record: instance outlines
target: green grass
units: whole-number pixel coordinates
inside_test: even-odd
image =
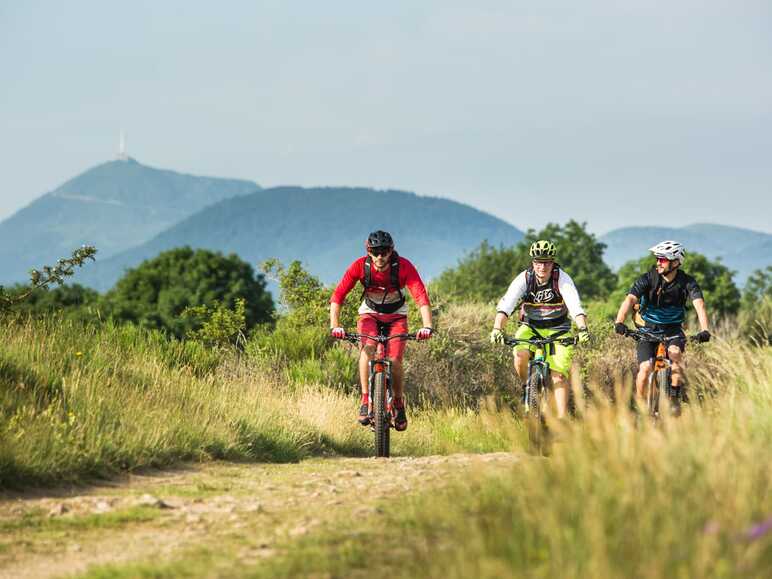
[[[191,552],[187,553],[185,557],[173,562],[140,563],[132,564],[100,565],[91,567],[84,573],[77,575],[77,579],[166,579],[208,577],[224,577],[243,576],[248,571],[242,567],[237,571],[232,564],[225,570],[223,566],[223,561],[227,561],[229,552],[220,547],[203,547]]]
[[[350,385],[348,392],[312,381],[312,372],[300,373],[307,381],[289,383],[284,373],[265,370],[265,358],[216,354],[193,343],[170,342],[161,335],[131,326],[87,325],[57,317],[6,323],[0,326],[0,489],[82,481],[144,467],[160,467],[178,462],[217,459],[248,461],[291,462],[317,455],[333,454],[370,456],[373,436],[352,419],[358,403]],[[431,410],[412,412],[410,431],[395,437],[395,453],[423,454],[440,452],[501,450],[509,447],[512,438],[506,432],[515,422],[501,417],[497,422],[471,411]],[[499,433],[488,431],[494,422]]]
[[[702,369],[692,373],[722,389],[721,394],[702,408],[693,408],[682,417],[656,425],[606,404],[584,409],[583,420],[562,427],[553,425],[558,439],[549,458],[524,461],[502,476],[459,480],[447,487],[403,500],[400,510],[388,509],[383,520],[300,541],[289,553],[243,576],[266,577],[320,576],[345,577],[366,564],[369,576],[416,577],[768,577],[772,566],[772,529],[765,533],[757,526],[772,519],[772,351],[718,345]],[[402,563],[397,569],[393,563],[396,556]]]
[[[42,510],[27,512],[19,518],[0,521],[0,533],[33,532],[38,533],[56,531],[60,531],[113,528],[123,526],[127,524],[151,521],[159,516],[160,512],[157,508],[139,506],[98,514],[91,514],[80,516],[70,516],[48,517]]]
[[[286,577],[309,575],[345,577],[367,565],[368,575],[406,577],[766,577],[772,567],[772,531],[752,537],[753,527],[772,518],[772,349],[719,341],[689,350],[689,378],[693,390],[709,394],[703,407],[694,403],[682,418],[654,425],[606,402],[601,392],[630,386],[623,373],[631,364],[631,343],[602,335],[597,348],[580,356],[596,396],[589,407],[579,398],[580,420],[552,427],[557,439],[548,458],[534,456],[496,478],[466,477],[401,500],[399,509],[386,508],[376,519],[343,521],[337,527],[288,544],[278,555],[255,566],[228,567],[228,550],[238,543],[194,549],[173,562],[110,566],[89,570],[87,577],[158,577],[213,576]],[[372,434],[354,423],[355,397],[327,384],[328,377],[316,375],[313,364],[300,362],[289,385],[286,364],[273,373],[263,354],[214,360],[210,352],[134,328],[86,327],[70,322],[48,320],[5,325],[0,331],[0,487],[81,480],[145,466],[161,466],[184,460],[291,461],[327,454],[371,455]],[[479,406],[437,404],[444,396],[434,394],[411,408],[409,431],[393,436],[394,454],[410,455],[523,449],[528,445],[525,429],[511,412],[497,410],[492,398]],[[468,388],[486,394],[504,367],[502,359],[478,360],[480,311],[470,307],[461,312],[472,322],[450,331],[454,338],[410,359],[424,365],[419,375],[442,384],[464,367],[490,372]],[[55,525],[129,524],[118,519],[49,520],[33,514],[8,532],[65,532]],[[180,490],[182,496],[204,496],[222,490],[202,484]],[[458,401],[463,385],[453,384],[447,398]],[[466,338],[478,341],[468,350],[458,349]],[[447,363],[449,354],[464,360]]]
[[[40,509],[25,512],[21,517],[0,520],[0,553],[19,547],[29,550],[50,548],[55,543],[69,540],[76,534],[81,540],[87,535],[144,523],[153,521],[160,517],[161,513],[158,509],[144,506],[136,506],[99,514],[69,515],[50,517]]]

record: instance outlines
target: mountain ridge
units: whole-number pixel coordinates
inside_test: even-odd
[[[49,192],[44,194],[0,222],[0,283],[7,284],[26,280],[28,269],[54,262],[84,244],[95,245],[103,259],[149,239],[203,207],[228,197],[252,193],[261,188],[252,181],[197,176],[146,166],[133,159],[110,161],[93,166]]]
[[[458,259],[486,239],[493,244],[515,244],[524,234],[513,226],[489,214],[462,203],[437,197],[426,197],[399,190],[378,190],[360,187],[305,187],[283,186],[262,190],[258,193],[226,199],[203,209],[145,243],[95,265],[81,279],[96,289],[105,290],[128,268],[167,249],[182,245],[236,253],[254,265],[273,256],[286,262],[296,259],[303,261],[310,271],[327,283],[335,281],[349,263],[363,253],[364,238],[374,229],[388,229],[394,236],[397,249],[417,265],[426,280],[456,264]]]
[[[741,285],[754,270],[763,268],[772,263],[772,234],[740,227],[713,223],[695,223],[681,227],[635,226],[619,228],[602,235],[599,239],[608,246],[603,257],[612,268],[617,269],[628,260],[636,259],[646,254],[648,248],[661,241],[668,239],[678,241],[686,247],[687,253],[685,266],[688,270],[688,252],[693,251],[703,254],[712,259],[719,259],[727,266],[736,272],[735,281]]]

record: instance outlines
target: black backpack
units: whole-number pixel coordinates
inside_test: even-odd
[[[661,297],[665,284],[664,277],[659,275],[655,267],[652,267],[647,274],[649,278],[649,290],[646,296],[647,300],[642,309],[643,311],[650,306],[659,307]],[[685,304],[688,297],[688,293],[686,288],[686,284],[682,278],[686,275],[679,268],[673,282],[680,282],[678,286],[681,293],[681,301]]]
[[[652,267],[647,273],[649,282],[649,290],[645,297],[645,301],[642,300],[634,306],[633,322],[638,327],[644,327],[646,323],[642,316],[650,306],[659,307],[664,285],[664,278],[657,273],[656,267]],[[681,300],[685,306],[688,297],[685,281],[682,278],[686,275],[679,269],[674,279],[681,282],[678,287],[681,293]]]
[[[521,304],[520,315],[519,317],[520,321],[526,321],[524,301],[530,294],[535,292],[537,287],[537,281],[532,264],[526,271],[526,291],[524,300]],[[551,275],[552,281],[552,288],[556,297],[562,297],[559,288],[559,280],[560,270],[559,266],[556,262]]]
[[[536,290],[537,284],[536,278],[532,264],[526,271],[526,296]],[[560,267],[556,262],[551,275],[552,279],[552,287],[556,297],[561,297],[559,289],[559,283]]]
[[[396,302],[387,304],[383,303],[378,304],[369,298],[366,291],[372,286],[372,259],[370,255],[366,257],[364,265],[364,286],[363,297],[368,306],[378,313],[389,314],[393,313],[400,309],[405,303],[405,296],[399,286],[399,256],[396,251],[392,251],[389,264],[390,268],[390,280],[391,288],[386,288],[387,292],[384,292],[384,300],[389,289],[394,288],[400,293],[400,299]]]

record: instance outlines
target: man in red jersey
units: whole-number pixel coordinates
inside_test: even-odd
[[[388,324],[388,335],[408,333],[407,316],[408,308],[402,288],[407,287],[420,310],[423,326],[415,335],[418,340],[430,339],[432,335],[432,318],[429,298],[425,287],[417,271],[411,262],[397,254],[391,234],[379,230],[370,234],[366,243],[367,255],[356,260],[349,266],[330,299],[330,317],[331,335],[338,339],[345,338],[346,332],[340,325],[340,311],[346,297],[358,281],[364,287],[363,301],[358,311],[360,315],[357,325],[358,334],[378,335],[378,324]],[[386,343],[386,356],[392,363],[394,425],[396,430],[405,431],[407,424],[403,394],[403,370],[401,362],[405,347],[405,340],[395,339]],[[362,340],[359,367],[362,398],[358,418],[361,425],[368,425],[370,421],[369,413],[368,386],[369,362],[375,356],[376,344],[373,340]]]

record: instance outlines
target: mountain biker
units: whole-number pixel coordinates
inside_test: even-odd
[[[515,278],[498,304],[490,339],[492,343],[504,343],[504,327],[518,304],[521,303],[520,326],[515,334],[516,338],[526,340],[538,334],[543,337],[566,334],[571,328],[571,318],[577,323],[579,342],[584,343],[589,341],[586,316],[582,308],[579,295],[572,279],[556,262],[557,249],[554,243],[548,240],[538,240],[531,245],[529,251],[532,261],[531,266]],[[558,418],[563,418],[566,414],[568,402],[568,380],[574,348],[554,342],[554,350],[550,347],[547,351],[547,356]],[[515,348],[515,368],[522,382],[527,382],[528,366],[533,347],[526,344],[518,344]]]
[[[331,334],[334,338],[343,339],[347,334],[340,324],[340,311],[346,297],[358,281],[364,287],[363,300],[358,312],[357,332],[362,334],[377,335],[379,323],[388,325],[387,335],[408,333],[407,317],[408,309],[403,290],[406,286],[419,308],[423,326],[416,334],[416,339],[425,340],[432,337],[432,316],[429,298],[425,287],[414,265],[395,251],[392,236],[387,232],[379,230],[369,234],[366,244],[367,255],[357,259],[349,266],[333,293],[330,302],[330,320]],[[394,428],[402,432],[408,427],[404,403],[402,359],[405,347],[405,340],[395,339],[385,343],[386,356],[392,363]],[[358,421],[365,426],[370,423],[368,392],[369,362],[375,356],[376,342],[372,340],[362,339],[359,363],[361,398]]]
[[[662,333],[667,337],[678,337],[668,345],[668,355],[671,361],[672,377],[671,385],[676,389],[684,382],[682,356],[686,346],[686,338],[683,328],[687,298],[691,300],[696,312],[701,330],[696,336],[698,341],[705,342],[710,340],[711,335],[708,329],[708,317],[702,292],[695,279],[680,269],[686,253],[683,244],[668,239],[648,249],[656,258],[656,264],[634,282],[618,311],[614,327],[617,334],[626,335],[629,331],[625,323],[628,314],[638,306],[641,320],[638,324]],[[637,358],[639,366],[636,378],[636,395],[643,399],[650,374],[653,370],[652,360],[655,356],[656,343],[641,341],[637,343]]]

